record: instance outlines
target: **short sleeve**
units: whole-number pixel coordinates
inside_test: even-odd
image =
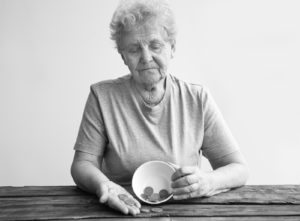
[[[202,93],[202,100],[204,119],[204,135],[202,149],[203,154],[209,161],[213,161],[214,159],[218,159],[223,157],[234,152],[238,151],[239,149],[238,145],[227,125],[220,111],[212,97],[208,89],[204,87]]]
[[[88,96],[83,114],[82,119],[79,130],[75,145],[74,146],[74,150],[78,150],[84,152],[98,156],[104,155],[103,154],[106,146],[107,140],[105,129],[101,112],[99,100],[92,86],[90,88],[90,92]]]

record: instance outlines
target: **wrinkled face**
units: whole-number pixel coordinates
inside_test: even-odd
[[[124,34],[121,41],[121,54],[125,64],[127,65],[136,83],[142,85],[153,85],[157,84],[161,80],[165,79],[170,59],[171,59],[174,51],[174,45],[171,45],[166,39],[166,34],[161,26],[157,24],[156,20],[150,20],[144,24],[139,26],[135,28],[129,32]]]

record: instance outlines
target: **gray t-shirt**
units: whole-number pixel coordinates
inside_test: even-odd
[[[145,103],[134,85],[130,74],[117,79],[99,82],[91,86],[88,98],[74,149],[98,156],[102,159],[102,172],[107,175],[109,179],[123,185],[130,184],[135,169],[143,163],[152,160],[159,160],[168,161],[181,166],[199,165],[201,153],[211,161],[222,157],[238,150],[238,146],[225,123],[221,114],[207,89],[203,86],[184,82],[171,75],[167,75],[166,82],[166,92],[160,103],[155,106],[149,106]]]

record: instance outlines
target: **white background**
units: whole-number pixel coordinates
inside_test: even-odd
[[[73,148],[90,84],[106,79],[115,78],[128,73],[109,36],[109,23],[114,10],[117,5],[118,0],[51,0],[0,0],[0,146],[0,186],[9,185],[69,185],[74,183],[69,173],[73,155]],[[300,80],[300,1],[292,0],[172,0],[177,19],[179,30],[177,50],[170,69],[171,73],[184,80],[208,86],[238,142],[250,166],[251,174],[248,184],[300,184],[300,137],[299,133],[300,117],[300,89],[298,85]]]

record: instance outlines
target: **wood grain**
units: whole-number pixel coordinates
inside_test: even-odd
[[[188,203],[202,203],[223,204],[233,204],[238,203],[238,204],[242,203],[247,204],[300,204],[300,185],[250,185],[239,188],[207,198],[201,198],[190,200],[188,200]]]
[[[170,220],[175,221],[299,221],[299,217],[297,216],[284,216],[276,217],[272,216],[268,217],[261,216],[257,217],[253,216],[254,217],[196,217],[186,217],[188,218],[182,217],[175,217],[170,219]]]
[[[167,204],[159,206],[164,209],[162,213],[142,213],[137,216],[146,218],[151,217],[221,217],[244,216],[300,216],[300,205],[240,205],[200,204],[186,205],[188,204]],[[63,204],[50,201],[48,203],[38,204],[34,203],[31,205],[27,203],[24,204],[8,205],[1,204],[0,210],[5,212],[0,214],[0,219],[8,218],[15,220],[26,220],[37,219],[41,220],[46,219],[77,218],[107,218],[126,217],[126,216],[111,209],[104,205],[92,202],[84,204]]]
[[[121,218],[123,219],[117,218],[105,218],[105,221],[133,221],[131,220],[138,221],[151,221],[155,220],[160,221],[299,221],[299,217],[292,216],[272,217],[274,216],[270,217],[165,217],[145,218],[141,218],[137,217],[133,218]],[[97,219],[91,218],[93,219],[78,219],[76,220],[91,221],[99,221],[99,219],[95,218]],[[74,219],[70,220],[67,219],[63,221],[75,221],[73,220]]]
[[[162,213],[142,213],[134,217],[138,220],[153,220],[155,217],[162,221],[167,220],[216,220],[220,221],[237,220],[283,220],[287,221],[292,220],[300,220],[300,186],[296,185],[286,185],[282,186],[247,186],[240,188],[208,198],[193,199],[185,201],[171,201],[158,207],[164,208]],[[74,186],[44,186],[36,187],[0,187],[0,220],[64,220],[83,219],[94,220],[104,218],[107,220],[132,220],[131,216],[124,215],[111,209],[105,205],[99,203],[95,195],[85,193]],[[146,204],[142,206],[148,207]]]
[[[199,204],[197,203],[228,204],[240,203],[255,204],[300,204],[300,185],[249,185],[241,188],[235,189],[228,192],[219,194],[208,198],[202,198],[192,199],[184,201],[184,203],[191,203]],[[27,187],[0,187],[0,197],[8,197],[31,196],[81,196],[90,195],[73,186],[29,186]],[[126,187],[126,188],[132,193],[131,187]],[[177,203],[177,201],[171,201],[168,203]]]
[[[57,196],[76,195],[80,195],[87,194],[85,193],[75,186],[34,186],[16,187],[6,186],[4,187],[0,187],[0,198],[3,197],[7,197],[32,196]]]

